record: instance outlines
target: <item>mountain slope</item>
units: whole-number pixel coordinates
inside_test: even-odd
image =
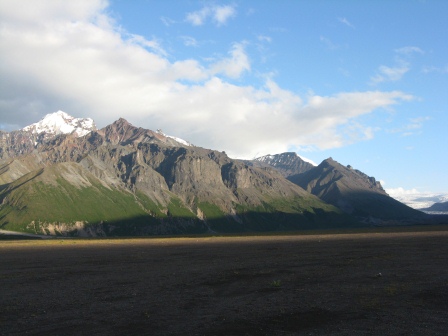
[[[291,230],[307,228],[351,226],[358,224],[332,206],[287,180],[278,172],[270,168],[252,166],[238,160],[233,160],[220,152],[185,144],[163,134],[132,126],[123,118],[100,130],[94,130],[81,137],[70,134],[60,134],[42,142],[31,150],[26,150],[21,156],[15,151],[15,157],[0,161],[0,180],[4,183],[0,188],[0,228],[29,231],[39,222],[38,232],[57,234],[111,235],[120,234],[171,234],[185,232],[233,232]]]
[[[205,231],[204,225],[197,220],[191,220],[195,217],[186,207],[181,207],[179,203],[166,205],[166,213],[159,211],[157,205],[143,195],[135,194],[124,188],[112,187],[94,176],[80,165],[75,163],[60,163],[28,173],[12,183],[4,186],[0,192],[0,199],[2,203],[0,209],[1,227],[7,229],[35,233],[67,235],[71,234],[97,236],[124,234],[172,233],[180,230],[181,226],[189,231]],[[175,213],[183,213],[184,217],[170,220],[170,227],[162,227],[163,219],[168,220],[170,210]],[[177,198],[173,197],[172,202],[177,202]]]
[[[406,220],[418,218],[422,218],[424,214],[405,205],[388,196],[379,182],[363,173],[348,166],[342,166],[331,158],[325,160],[318,166],[304,173],[291,176],[288,179],[325,201],[336,206],[347,213],[366,218],[376,218],[386,220]]]
[[[448,200],[447,202],[443,202],[435,203],[431,206],[427,208],[421,209],[423,210],[433,212],[444,212],[444,213],[448,212]]]

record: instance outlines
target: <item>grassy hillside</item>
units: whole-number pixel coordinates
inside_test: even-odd
[[[69,228],[74,226],[76,222],[83,222],[88,225],[102,224],[121,225],[158,225],[161,219],[168,217],[165,212],[174,217],[188,217],[193,218],[194,216],[179,200],[174,197],[166,212],[142,193],[134,194],[123,189],[104,186],[100,181],[77,165],[73,164],[59,164],[27,174],[12,183],[0,187],[0,228],[10,230],[37,233],[47,224],[66,224]]]
[[[229,214],[212,202],[196,199],[192,210],[184,204],[180,198],[173,193],[167,207],[157,204],[143,192],[137,189],[133,192],[117,186],[106,185],[77,163],[59,163],[29,173],[11,183],[0,186],[0,229],[40,234],[87,235],[132,235],[218,232],[236,232],[294,230],[325,227],[352,226],[351,219],[344,215],[335,207],[324,203],[316,197],[310,195],[306,197],[276,198],[266,196],[260,205],[234,204],[235,213]],[[197,214],[201,214],[202,220],[198,219]]]

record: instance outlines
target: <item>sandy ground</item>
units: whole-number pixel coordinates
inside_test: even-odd
[[[448,231],[257,237],[87,240],[0,241],[0,335],[374,335],[445,335],[448,328]]]

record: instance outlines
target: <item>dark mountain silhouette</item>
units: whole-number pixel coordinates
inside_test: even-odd
[[[431,206],[427,208],[421,210],[427,211],[442,212],[448,212],[448,201],[446,202],[441,202],[435,203]]]
[[[288,179],[308,191],[325,201],[338,207],[346,213],[372,220],[378,219],[387,220],[394,220],[419,219],[425,216],[422,212],[415,210],[392,198],[386,193],[379,182],[358,170],[354,169],[350,166],[345,167],[331,158],[323,161],[320,165],[300,174],[288,176]]]

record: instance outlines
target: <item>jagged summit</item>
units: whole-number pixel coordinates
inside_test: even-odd
[[[305,172],[316,166],[309,161],[304,159],[294,152],[287,152],[279,154],[271,155],[267,155],[256,158],[254,161],[271,166],[281,172],[283,176],[287,177]]]
[[[120,143],[159,142],[172,146],[193,146],[192,144],[182,139],[163,133],[161,129],[154,131],[135,126],[133,125],[122,117],[98,132],[106,136],[106,140],[116,144]]]
[[[103,135],[105,136],[106,140],[115,144],[123,143],[144,142],[148,142],[155,137],[155,133],[149,130],[137,127],[133,125],[123,118],[119,118],[119,119],[99,131]]]
[[[297,160],[297,158],[310,164],[313,166],[317,166],[314,162],[308,159],[298,155],[296,152],[286,152],[282,153],[273,155],[270,154],[259,157],[255,159],[255,160],[263,162],[281,162],[286,163],[291,162]]]
[[[134,127],[133,125],[124,118],[122,117],[120,117],[120,118],[112,123],[112,125],[115,125],[119,127],[126,126],[130,126]]]
[[[60,134],[73,134],[78,137],[84,136],[92,131],[97,129],[93,119],[89,118],[75,118],[71,116],[65,112],[59,110],[59,111],[46,115],[42,120],[36,123],[30,125],[23,128],[22,131],[28,132],[32,132],[34,134],[38,134],[45,133],[47,137],[49,137]]]

